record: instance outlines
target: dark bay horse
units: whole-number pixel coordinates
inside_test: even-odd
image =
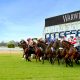
[[[44,41],[40,40],[37,41],[37,45],[41,50],[41,55],[43,62],[41,63],[44,63],[45,55],[46,57],[45,53],[47,45]]]
[[[35,55],[36,61],[37,63],[37,58],[40,62],[41,60],[40,59],[42,56],[42,49],[39,47],[38,46],[36,42],[33,42],[33,46]]]
[[[75,63],[78,64],[79,64],[80,56],[80,46],[77,46],[75,47],[77,50],[75,58]]]
[[[29,61],[31,61],[30,58],[29,50],[28,45],[26,42],[27,41],[21,40],[19,44],[23,49],[24,53],[23,51],[23,58],[24,58]]]
[[[51,41],[49,45],[48,43],[48,47],[47,45],[45,53],[47,58],[50,62],[52,65],[54,62],[54,60],[56,55],[56,51],[54,47],[53,48],[54,41]]]
[[[63,48],[61,44],[60,40],[56,39],[53,44],[54,53],[53,54],[55,55],[54,60],[54,62],[57,58],[58,64],[60,64],[60,60],[62,60],[64,55],[63,54]]]
[[[58,64],[60,64],[60,61],[61,59],[63,64],[64,62],[65,55],[67,54],[68,51],[67,44],[66,42],[68,41],[58,41],[56,46],[58,46],[57,49],[57,53],[56,51],[57,55]]]
[[[64,51],[65,57],[64,57],[66,64],[66,68],[68,64],[70,66],[73,67],[73,60],[75,60],[77,50],[76,49],[70,42],[66,41],[62,41],[63,47],[64,45],[65,53]]]

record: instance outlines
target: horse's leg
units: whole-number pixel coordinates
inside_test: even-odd
[[[52,60],[53,65],[57,57],[55,51],[54,51],[52,55],[53,55]]]
[[[66,67],[68,67],[67,62],[66,63]]]
[[[39,62],[41,62],[42,58],[43,57],[39,56]]]
[[[35,57],[36,57],[36,62],[37,62],[38,58],[40,62],[40,57],[37,53]]]
[[[69,64],[70,67],[70,60],[67,58],[65,60],[66,66],[67,68]]]
[[[27,61],[31,61],[28,54],[25,54],[25,57],[26,61],[29,60]]]
[[[75,59],[75,63],[77,64],[77,59]]]
[[[32,62],[31,61],[31,58],[30,57],[32,56],[28,56],[28,61]]]
[[[56,58],[58,62],[58,65],[60,65],[60,60],[59,55],[56,55]]]
[[[60,61],[58,57],[58,65],[60,65]]]
[[[69,63],[67,58],[66,61],[66,67],[68,67]]]
[[[38,58],[36,53],[35,56],[36,61],[37,63],[37,58]]]
[[[26,62],[28,59],[28,55],[26,53],[25,56]]]
[[[25,50],[23,50],[23,53],[22,58],[26,57],[25,56]]]
[[[52,57],[50,57],[50,62],[52,65]]]
[[[44,64],[44,54],[42,57],[42,64]]]
[[[58,61],[58,65],[60,65],[60,59],[58,54],[57,56],[56,56]]]
[[[50,63],[53,64],[55,60],[55,56],[54,58],[53,54],[50,54]]]
[[[72,61],[69,57],[67,60],[67,64],[72,67],[73,67],[73,59]]]
[[[75,62],[77,64],[79,64],[80,56],[80,54],[76,57]]]
[[[73,55],[71,56],[70,56],[69,60],[70,58],[70,66],[73,67],[73,63],[74,55]]]
[[[56,57],[53,57],[52,59],[53,63],[53,65],[56,59]]]
[[[73,67],[73,59],[71,59],[71,67]]]
[[[58,48],[57,55],[58,65],[60,65],[61,56],[61,52]]]
[[[37,52],[35,50],[35,57],[37,63]]]
[[[75,59],[75,63],[78,64],[79,64],[79,60],[77,59]]]
[[[68,64],[70,67],[71,59],[67,53],[65,57],[66,66],[66,68]]]
[[[27,60],[31,62],[31,54],[29,52],[27,55]]]
[[[63,57],[62,59],[62,63],[63,65],[65,61]]]

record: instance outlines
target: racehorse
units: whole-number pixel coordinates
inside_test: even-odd
[[[65,50],[64,54],[65,54],[64,58],[66,63],[66,68],[68,64],[70,66],[73,67],[73,61],[75,58],[77,50],[76,49],[70,42],[66,41],[62,41],[63,46]]]
[[[36,61],[37,63],[37,58],[40,62],[42,60],[40,59],[42,56],[42,49],[37,46],[37,42],[34,46],[35,55]]]
[[[26,42],[27,41],[21,40],[19,44],[20,46],[21,44],[21,48],[22,47],[24,52],[22,57],[24,58],[25,56],[26,61],[29,60],[27,61],[31,61],[30,58],[29,50],[28,45]]]
[[[24,58],[25,54],[25,49],[28,45],[27,44],[24,40],[21,40],[19,44],[19,46],[23,48],[23,54],[22,58]]]
[[[77,46],[75,47],[77,50],[75,58],[75,63],[78,64],[79,64],[80,56],[80,46]]]
[[[47,57],[50,61],[51,64],[55,62],[54,61],[56,55],[56,51],[54,47],[53,48],[54,41],[51,41],[49,45],[48,43],[48,46],[46,48],[46,52],[45,53]]]
[[[58,64],[60,64],[60,60],[62,60],[64,56],[63,52],[64,52],[62,45],[60,41],[61,40],[56,39],[53,44],[53,49],[54,51],[53,55],[55,55],[54,58],[54,62],[57,58]]]
[[[45,45],[45,42],[41,40],[39,40],[37,41],[37,45],[41,50],[41,55],[43,62],[41,63],[44,63],[45,56],[45,52],[47,45],[46,43]]]

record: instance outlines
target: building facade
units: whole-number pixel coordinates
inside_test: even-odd
[[[78,37],[80,37],[80,11],[76,11],[74,12],[73,12],[61,15],[48,18],[45,19],[45,23],[44,32],[44,37],[45,39],[48,38],[52,38],[50,39],[57,38],[61,38],[59,37],[64,36],[68,38],[71,36]]]

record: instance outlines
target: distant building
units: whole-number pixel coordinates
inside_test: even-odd
[[[68,38],[71,36],[78,37],[80,37],[80,11],[77,11],[73,12],[61,15],[48,18],[45,19],[45,25],[44,30],[44,34],[43,34],[45,39],[49,37],[49,38],[53,39],[54,38],[61,38],[59,37],[64,36]]]

